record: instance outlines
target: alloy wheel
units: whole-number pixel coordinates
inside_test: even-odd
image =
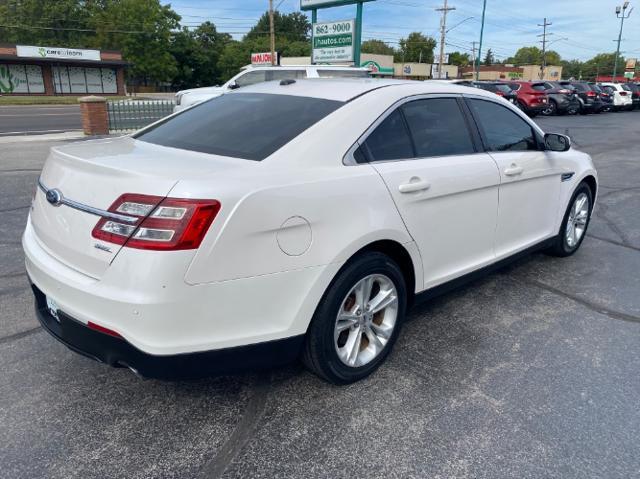
[[[350,367],[360,367],[370,362],[382,352],[392,335],[398,318],[398,295],[395,285],[387,276],[380,274],[374,274],[365,277],[356,283],[343,300],[336,318],[334,333],[334,343],[338,356],[343,363]]]
[[[589,214],[589,199],[585,193],[580,193],[575,199],[568,218],[565,230],[565,240],[569,248],[575,248],[580,241],[585,232]]]

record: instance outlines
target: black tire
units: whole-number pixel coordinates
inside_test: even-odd
[[[338,274],[326,291],[315,312],[306,335],[302,357],[302,361],[309,370],[329,382],[339,385],[352,383],[366,377],[375,371],[386,358],[397,338],[406,313],[407,301],[407,293],[404,277],[398,265],[386,255],[376,252],[366,252],[352,259]],[[334,340],[334,332],[337,315],[351,289],[362,279],[373,274],[382,274],[392,281],[397,291],[397,317],[391,335],[381,351],[369,362],[359,367],[347,366],[338,356]]]
[[[580,247],[586,235],[590,221],[593,207],[593,196],[590,188],[585,182],[581,182],[578,186],[571,197],[558,234],[554,239],[554,243],[545,252],[553,256],[562,257],[566,257],[574,254]],[[572,247],[568,245],[565,233],[570,213],[576,199],[581,193],[586,194],[589,202],[587,220],[585,226],[584,232],[576,244]]]
[[[548,107],[544,110],[542,111],[542,115],[545,116],[553,116],[558,114],[558,109],[557,104],[555,100],[551,99],[550,101],[549,99]]]

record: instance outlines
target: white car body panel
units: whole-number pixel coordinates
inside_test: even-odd
[[[358,251],[377,241],[391,241],[405,248],[413,265],[416,293],[480,268],[557,233],[571,194],[584,177],[597,175],[589,156],[574,150],[561,153],[545,152],[466,155],[369,164],[345,164],[346,154],[377,118],[398,101],[415,95],[446,94],[477,96],[506,105],[492,93],[436,82],[307,80],[283,87],[269,82],[244,88],[235,94],[246,92],[312,96],[344,101],[353,99],[261,161],[236,159],[154,145],[129,137],[78,143],[54,149],[40,176],[48,188],[58,188],[68,197],[105,210],[121,193],[138,193],[185,198],[217,198],[223,205],[198,250],[164,252],[115,247],[111,253],[94,248],[91,230],[99,218],[61,206],[50,206],[38,190],[23,238],[28,276],[41,291],[53,298],[64,312],[82,322],[92,321],[116,331],[137,348],[152,355],[165,355],[230,348],[304,334],[320,299],[341,267]],[[432,187],[422,195],[400,195],[396,187],[415,175],[428,177]],[[515,161],[525,170],[520,181],[501,181],[500,168]],[[535,216],[535,228],[524,233],[513,203]],[[568,181],[560,182],[560,173],[574,173]],[[516,109],[508,107],[535,127],[541,130]]]
[[[255,67],[249,66],[244,68],[238,73],[221,86],[194,88],[186,90],[182,90],[176,93],[176,104],[174,108],[174,113],[185,109],[191,106],[218,96],[234,91],[231,86],[235,84],[237,80],[246,74],[253,71],[273,71],[277,72],[290,71],[296,71],[305,72],[307,79],[319,78],[318,70],[341,71],[341,70],[350,71],[356,71],[367,72],[367,68],[359,68],[335,65],[301,65],[299,66],[291,65],[289,66],[269,66]]]
[[[604,82],[600,85],[610,87],[614,90],[613,101],[614,107],[624,107],[633,105],[633,100],[631,92],[624,90],[621,84],[608,82]],[[623,91],[626,95],[620,95]]]

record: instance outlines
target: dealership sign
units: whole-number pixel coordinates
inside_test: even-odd
[[[355,20],[346,20],[342,21],[323,23],[314,23],[312,27],[312,62],[317,63],[340,62],[352,62],[354,59],[354,42]]]
[[[88,60],[100,61],[100,50],[75,49],[55,47],[33,46],[16,45],[17,57],[46,58]]]
[[[251,65],[267,65],[278,64],[278,52],[275,53],[275,60],[272,64],[272,58],[270,52],[264,52],[260,53],[251,53]]]
[[[331,7],[344,5],[353,4],[361,2],[374,1],[372,0],[300,0],[300,9],[304,11],[305,10],[310,10]]]

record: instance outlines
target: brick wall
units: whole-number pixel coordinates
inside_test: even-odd
[[[88,96],[77,99],[80,103],[83,130],[86,135],[105,135],[109,133],[109,129],[107,107],[106,98],[95,96]]]

